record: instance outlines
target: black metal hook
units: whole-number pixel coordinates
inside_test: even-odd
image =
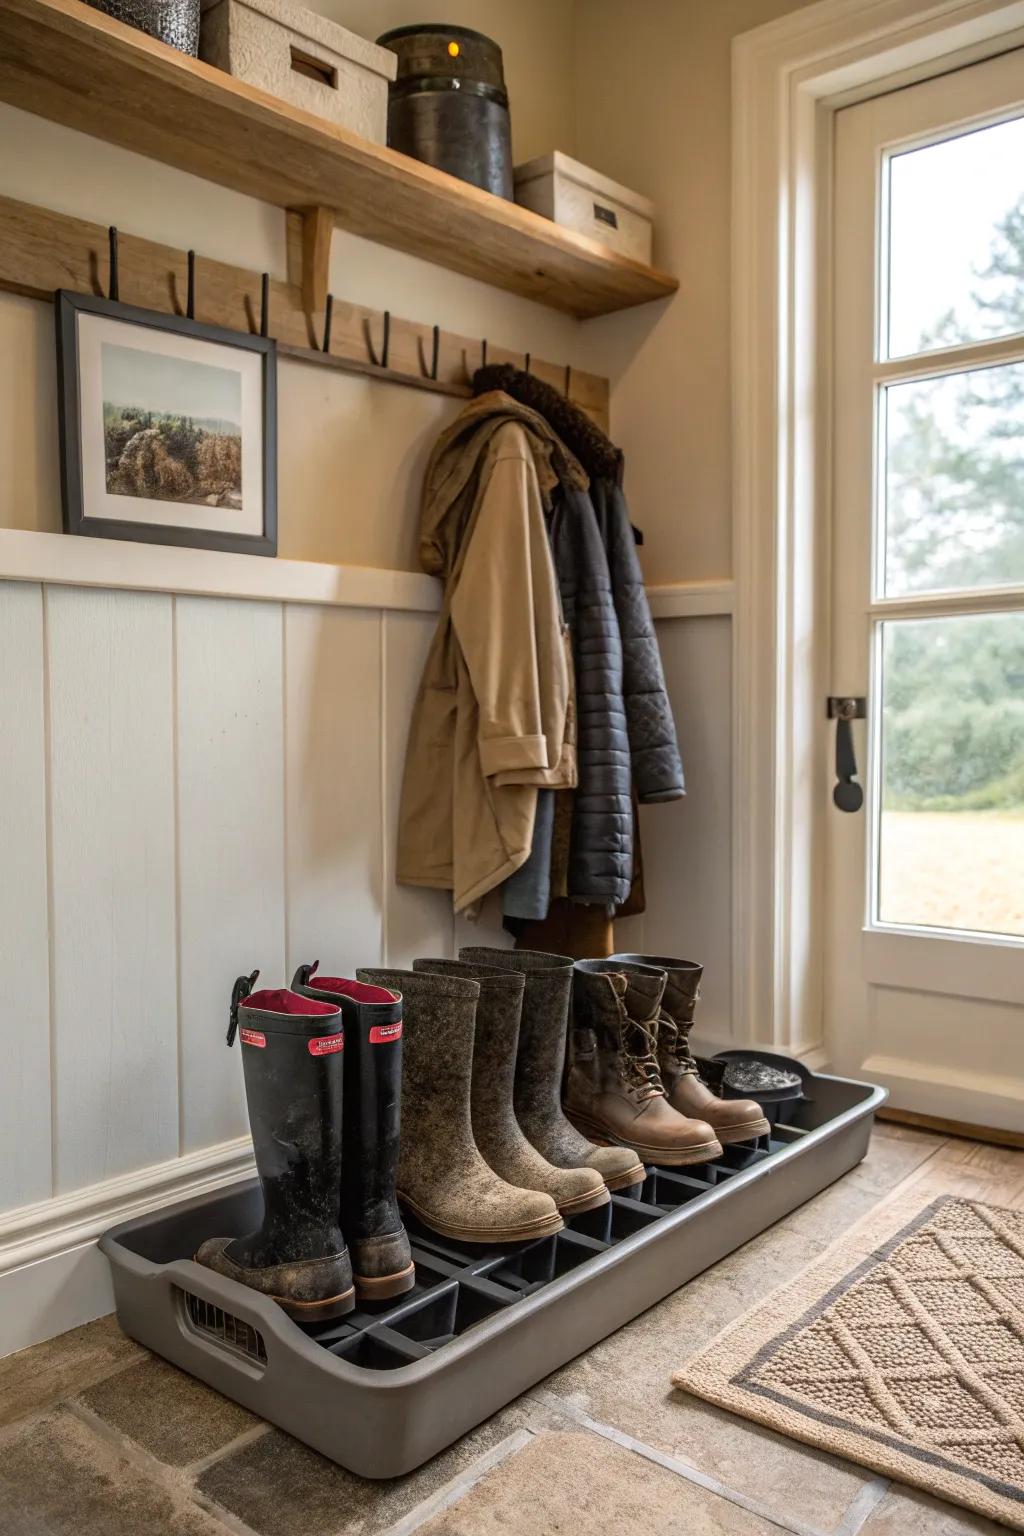
[[[440,327],[435,324],[432,329],[432,349],[431,364],[429,372],[425,369],[422,344],[422,338],[418,338],[418,343],[421,372],[432,381],[436,381],[438,376]]]
[[[327,354],[330,350],[331,331],[333,310],[333,294],[328,293],[326,297],[322,351]]]
[[[484,338],[481,343],[481,367],[486,367],[488,360],[488,342],[486,338]]]
[[[189,320],[195,320],[195,251],[190,249],[187,253],[187,282],[186,315]]]
[[[564,385],[564,393],[567,399],[571,397],[571,382],[572,370],[570,364],[566,364],[565,368]]]
[[[116,226],[110,226],[108,230],[109,250],[109,272],[108,297],[110,301],[115,302],[119,300],[118,236]]]
[[[367,350],[373,364],[378,367],[384,368],[388,367],[390,341],[390,311],[385,310],[383,316],[383,329],[381,353],[379,358],[374,348],[371,337],[369,319],[364,319],[364,328]]]
[[[524,355],[524,371],[526,375],[530,375],[531,369],[531,354],[527,351]]]
[[[269,274],[265,272],[261,275],[261,305],[260,336],[266,338],[269,334]]]

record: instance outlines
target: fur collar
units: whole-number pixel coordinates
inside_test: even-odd
[[[591,479],[606,479],[622,484],[623,454],[584,412],[563,394],[536,376],[508,364],[491,364],[476,371],[473,378],[474,394],[480,395],[497,389],[534,411],[543,418],[583,467]]]

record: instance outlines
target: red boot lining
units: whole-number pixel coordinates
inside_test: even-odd
[[[400,1001],[400,995],[384,988],[345,978],[327,977],[316,974],[310,976],[308,984],[315,989],[342,994],[360,1003],[393,1003]]]
[[[298,1016],[323,1016],[336,1014],[339,1010],[331,1003],[305,998],[288,989],[268,989],[255,992],[242,1000],[241,1006],[249,1009]]]

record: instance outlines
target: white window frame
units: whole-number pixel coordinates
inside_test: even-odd
[[[733,49],[733,531],[734,537],[733,1036],[777,1047],[816,1063],[823,1059],[822,988],[823,819],[827,802],[829,733],[823,716],[829,684],[827,577],[829,525],[830,226],[833,119],[837,108],[1024,44],[1024,0],[825,0],[736,38]]]

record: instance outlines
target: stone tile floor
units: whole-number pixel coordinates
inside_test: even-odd
[[[938,1192],[970,1192],[998,1203],[1024,1205],[1024,1154],[879,1124],[864,1164],[805,1206],[545,1381],[413,1474],[390,1483],[371,1483],[349,1474],[123,1337],[110,1317],[0,1362],[0,1531],[6,1536],[365,1536],[422,1532],[426,1536],[540,1536],[583,1529],[594,1536],[752,1536],[782,1531],[801,1536],[984,1536],[1001,1528],[767,1431],[670,1389],[669,1374],[728,1323],[797,1271],[881,1200],[912,1179]]]

